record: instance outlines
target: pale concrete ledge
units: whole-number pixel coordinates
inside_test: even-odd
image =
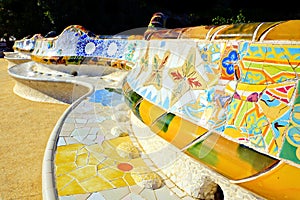
[[[45,200],[49,200],[58,199],[58,196],[56,191],[55,182],[55,176],[54,165],[53,160],[54,162],[54,153],[56,149],[56,143],[60,132],[65,120],[68,115],[85,97],[90,95],[93,91],[93,87],[91,85],[84,83],[79,83],[77,84],[82,84],[88,86],[90,90],[85,94],[72,103],[59,119],[50,136],[45,150],[43,162],[42,175],[42,179],[43,199]]]

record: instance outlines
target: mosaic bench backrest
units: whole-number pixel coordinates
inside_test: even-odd
[[[32,37],[28,38],[24,38],[20,40],[16,40],[14,43],[13,48],[14,50],[19,52],[24,53],[30,54],[34,49],[36,40],[39,39],[43,38],[44,37],[40,34],[34,34]]]
[[[34,50],[31,55],[32,59],[37,62],[49,64],[62,64],[66,65],[70,64],[77,65],[89,64],[104,65],[112,65],[112,61],[121,63],[122,65],[117,65],[119,68],[128,70],[132,67],[138,57],[139,51],[135,50],[139,48],[140,43],[144,43],[145,41],[141,39],[142,35],[132,35],[125,37],[112,36],[109,38],[104,38],[100,35],[96,35],[79,25],[71,25],[64,29],[61,34],[53,38],[44,38],[37,41]]]
[[[148,33],[148,40],[142,44],[139,50],[139,58],[129,73],[123,86],[123,90],[128,104],[135,114],[139,118],[155,132],[168,141],[183,150],[189,149],[191,153],[196,144],[195,141],[218,135],[229,140],[231,145],[242,144],[245,148],[266,156],[266,160],[271,159],[270,163],[280,160],[299,167],[300,161],[299,144],[300,130],[300,87],[299,83],[300,61],[300,19],[281,22],[242,24],[218,26],[203,26],[187,28],[154,31]]]

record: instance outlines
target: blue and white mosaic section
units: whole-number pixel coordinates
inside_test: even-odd
[[[103,52],[104,53],[104,57],[118,59],[124,59],[124,53],[125,45],[127,44],[127,40],[123,40],[121,39],[119,40],[105,40],[105,48]]]
[[[84,39],[85,38],[80,38],[80,39],[77,44],[76,49],[76,55],[79,56],[86,56],[90,57],[95,56],[101,56],[101,54],[103,54],[104,47],[104,43],[103,40],[96,40],[88,38]]]
[[[106,89],[102,89],[100,90],[96,90],[90,97],[90,102],[99,103],[103,106],[116,106],[119,104],[124,102],[124,98],[123,95],[112,91],[110,91]]]
[[[49,55],[55,55],[57,54],[66,56],[71,55],[76,55],[76,45],[78,42],[80,38],[80,36],[78,33],[68,29],[62,33],[60,37],[59,36],[55,42],[54,40],[53,50],[52,48],[53,52],[48,50],[49,51]]]

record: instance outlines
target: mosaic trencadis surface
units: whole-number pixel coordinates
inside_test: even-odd
[[[197,27],[189,29],[182,29],[158,31],[152,34],[153,38],[148,41],[147,46],[141,53],[142,56],[128,76],[123,88],[128,103],[135,114],[157,134],[200,162],[208,166],[231,180],[263,196],[271,198],[277,197],[283,192],[287,198],[296,198],[300,175],[299,166],[300,162],[299,145],[299,92],[300,36],[299,28],[300,20],[276,23],[259,23],[223,26],[224,27]],[[173,35],[177,32],[177,39],[163,39],[166,32]],[[201,39],[181,39],[189,36]]]
[[[285,198],[296,199],[299,195],[300,166],[299,139],[300,134],[299,97],[300,33],[299,29],[300,19],[291,21],[239,24],[216,26],[202,26],[173,29],[154,30],[148,31],[144,38],[135,36],[124,39],[102,39],[77,26],[70,26],[56,38],[37,40],[32,59],[38,62],[53,64],[102,64],[130,71],[123,85],[123,93],[127,104],[135,115],[154,132],[194,159],[207,166],[237,184],[267,198],[275,198],[284,195]]]
[[[23,53],[31,53],[34,49],[36,40],[39,39],[43,38],[44,37],[40,34],[34,34],[32,37],[28,38],[26,38],[26,37],[20,40],[16,40],[14,43],[13,47],[14,51],[22,52]]]

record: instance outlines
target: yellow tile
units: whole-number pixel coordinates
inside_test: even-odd
[[[130,173],[125,173],[123,177],[123,178],[128,185],[136,185],[136,183],[132,177]]]
[[[83,188],[89,192],[94,192],[104,190],[111,189],[114,187],[111,184],[100,177],[98,176],[96,176],[82,182],[80,182],[80,184]]]
[[[105,159],[102,163],[105,167],[109,166],[108,167],[112,166],[116,166],[116,161],[112,159],[109,158]]]
[[[120,137],[109,140],[104,141],[102,145],[103,149],[103,152],[101,153],[108,155],[110,159],[118,160],[118,162],[128,162],[129,159],[128,158],[124,158],[119,155],[116,150],[118,146],[122,143],[132,143],[128,135],[124,137]],[[108,165],[115,165],[115,163],[111,164]],[[107,163],[107,160],[104,162]]]
[[[74,144],[70,145],[60,146],[57,148],[57,150],[55,158],[55,163],[57,164],[69,162],[73,162],[75,161],[75,157],[77,153],[77,150],[81,149],[84,146],[81,144]]]
[[[103,152],[103,154],[110,156],[108,157],[115,160],[123,161],[125,159],[121,157],[120,157],[116,150],[117,147],[116,147],[112,145],[108,142],[105,143],[104,141]]]
[[[300,35],[299,30],[300,20],[288,20],[290,21],[285,21],[278,25],[268,31],[268,33],[264,38],[264,40],[290,40],[288,41],[295,40],[300,40]]]
[[[157,119],[166,112],[161,108],[157,106],[155,106],[151,103],[148,101],[144,99],[140,104],[139,108],[140,114],[141,117],[143,121],[146,125],[150,125]]]
[[[122,158],[132,159],[140,157],[140,153],[138,149],[134,146],[132,142],[124,142],[120,144],[119,144],[116,149],[117,153],[118,151],[119,156],[124,157]],[[118,161],[121,161],[119,158]]]
[[[106,157],[105,156],[101,154],[96,154],[98,153],[94,154],[92,153],[93,158],[95,158],[99,163],[100,161],[100,163],[105,161],[106,159]]]
[[[97,159],[96,158],[93,154],[90,154],[88,161],[88,164],[91,165],[96,165],[100,163],[101,162]]]
[[[266,85],[250,84],[242,83],[238,83],[237,86],[237,90],[243,91],[254,92],[261,92],[267,88],[267,86]]]
[[[103,151],[102,145],[101,147],[99,144],[95,144],[93,145],[87,146],[85,147],[89,152],[100,153]]]
[[[242,132],[239,128],[232,126],[234,127],[227,126],[229,127],[226,127],[224,131],[224,135],[226,135],[233,138],[240,138],[247,137],[249,136],[244,133],[242,133]]]
[[[78,154],[87,153],[88,152],[86,148],[82,148],[78,150]]]
[[[60,190],[58,190],[58,195],[60,196],[64,196],[78,194],[83,194],[87,193],[75,180],[73,181],[64,188]]]
[[[73,161],[73,163],[71,162],[69,163],[62,163],[58,165],[56,163],[56,175],[58,176],[60,175],[69,173],[71,171],[75,170],[77,167]]]
[[[69,184],[73,179],[73,178],[67,175],[61,175],[63,176],[58,176],[56,179],[56,181],[57,189],[60,190],[65,186]]]
[[[81,167],[87,165],[88,161],[88,153],[85,153],[78,155],[76,159],[76,164],[79,166],[77,167]]]
[[[255,33],[255,31],[260,24],[261,23],[241,23],[239,24],[235,24],[227,25],[225,28],[221,29],[215,37],[215,39],[224,39],[229,40],[227,39],[244,40],[251,40],[253,36]]]
[[[104,168],[106,169],[102,169],[98,170],[98,174],[99,173],[107,179],[109,180],[113,180],[114,179],[123,177],[124,173],[124,172],[121,171],[113,168]]]
[[[144,167],[148,167],[147,166],[143,160],[142,158],[138,158],[130,160],[129,164],[130,163],[133,167],[142,167],[140,166]]]
[[[248,181],[242,182],[237,185],[239,185],[254,192],[263,196],[267,199],[277,199],[281,196],[287,199],[299,199],[299,195],[300,187],[299,183],[300,171],[296,166],[293,166],[283,162],[282,162],[276,167],[271,169],[270,172],[261,174],[262,175]]]
[[[187,30],[183,32],[180,36],[180,38],[187,38],[192,39],[190,38],[201,39],[206,39],[206,36],[212,28],[208,28],[207,26],[198,26],[194,27],[190,27],[186,29]]]
[[[77,150],[84,146],[85,145],[79,144],[70,144],[72,145],[58,146],[57,149],[58,154],[60,151],[72,151]]]
[[[111,182],[114,186],[115,188],[127,186],[127,184],[121,177],[120,179],[116,179],[111,181]]]
[[[56,156],[55,157],[55,162],[58,166],[59,165],[62,163],[67,163],[74,162],[76,158],[76,151],[60,151],[62,152],[57,152]]]
[[[121,143],[125,142],[129,142],[131,141],[129,136],[125,136],[127,137],[119,137],[109,140],[105,141],[107,142],[112,146],[116,147]]]
[[[262,35],[266,33],[266,31],[278,24],[282,22],[264,22],[262,23],[261,23],[257,30],[256,29],[257,33],[255,37],[255,41],[259,41]]]
[[[91,177],[96,176],[96,166],[92,165],[88,165],[88,166],[83,167],[69,173],[69,175],[74,177],[75,178],[79,181],[82,181]]]
[[[270,121],[274,121],[284,114],[285,113],[290,109],[290,106],[288,106],[284,103],[281,103],[281,101],[278,105],[270,107],[267,104],[260,100],[258,103],[264,114]],[[273,99],[275,99],[274,97]]]
[[[99,170],[105,167],[106,166],[102,164],[98,164],[97,166],[97,170]]]
[[[166,123],[162,119],[162,118],[154,124],[151,128],[151,130],[159,135],[163,138],[168,141],[175,146],[180,149],[184,148],[187,145],[198,137],[206,133],[207,131],[208,130],[191,122],[180,117],[175,115],[169,122],[168,121],[169,125],[167,131],[164,131],[161,127],[160,123]]]

